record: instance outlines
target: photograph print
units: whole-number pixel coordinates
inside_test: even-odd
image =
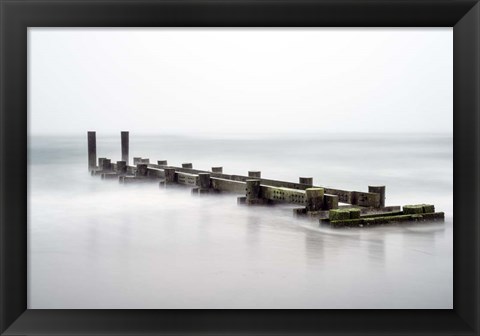
[[[453,28],[28,28],[28,309],[453,309]]]

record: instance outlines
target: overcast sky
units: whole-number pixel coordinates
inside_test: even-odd
[[[331,28],[262,29],[230,28],[136,28],[130,29],[104,28],[29,28],[28,36],[29,66],[29,134],[84,134],[87,130],[115,134],[122,130],[129,130],[135,133],[227,134],[312,133],[339,132],[452,132],[453,102],[453,43],[452,28],[389,28],[385,29]]]

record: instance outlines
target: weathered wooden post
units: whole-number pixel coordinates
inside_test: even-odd
[[[146,177],[147,175],[148,170],[147,169],[148,165],[146,164],[140,163],[138,164],[137,165],[137,169],[136,176],[139,177]]]
[[[305,190],[306,194],[306,205],[307,211],[318,211],[322,210],[323,206],[324,193],[324,189],[322,188],[308,188]]]
[[[376,193],[380,194],[380,207],[385,207],[385,201],[386,187],[384,186],[369,186],[368,189],[370,193]]]
[[[182,168],[191,168],[189,169],[193,168],[193,164],[191,163],[182,163]]]
[[[212,172],[217,173],[223,173],[223,167],[212,167],[211,170]]]
[[[246,203],[248,204],[252,204],[256,202],[260,199],[260,180],[258,179],[247,179],[246,182]]]
[[[105,158],[98,158],[98,169],[102,170],[103,168],[103,161],[107,159]]]
[[[102,161],[102,165],[101,167],[102,171],[111,171],[111,160],[109,159],[104,158]]]
[[[97,162],[96,154],[96,132],[94,131],[88,131],[87,133],[88,147],[88,169],[91,170],[96,168],[96,160]]]
[[[164,166],[168,165],[168,164],[167,160],[158,160],[157,163],[159,165],[166,165]]]
[[[121,131],[121,153],[122,161],[125,161],[128,166],[129,158],[129,132],[127,131]]]
[[[324,200],[323,209],[325,210],[338,209],[338,201],[339,197],[336,195],[324,195]]]
[[[165,183],[170,184],[175,182],[175,168],[164,168],[165,179]]]
[[[209,190],[211,186],[210,173],[200,173],[198,174],[199,178],[199,192],[202,193],[207,193]]]
[[[299,177],[299,182],[300,184],[304,184],[308,185],[313,186],[313,178],[311,177]]]
[[[261,178],[261,172],[259,171],[248,171],[248,177],[255,178]]]
[[[119,175],[123,175],[127,173],[127,162],[125,161],[117,161],[116,170]]]

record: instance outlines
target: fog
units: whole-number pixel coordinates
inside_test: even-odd
[[[305,134],[367,132],[452,132],[453,41],[451,28],[214,28],[34,28],[28,29],[29,75],[29,134],[83,134],[87,129],[115,135],[120,130],[129,130],[138,134],[253,135],[295,133]]]

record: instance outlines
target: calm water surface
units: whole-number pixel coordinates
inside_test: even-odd
[[[166,158],[172,166],[191,161],[196,168],[209,170],[213,166],[223,166],[226,173],[245,175],[248,170],[261,170],[264,177],[297,181],[299,176],[312,176],[316,185],[367,191],[369,185],[387,185],[387,205],[401,205],[415,203],[434,203],[437,210],[446,212],[446,223],[406,225],[368,229],[333,230],[317,226],[319,222],[295,219],[289,206],[248,208],[236,205],[236,195],[193,197],[186,188],[160,189],[157,184],[124,185],[90,176],[87,170],[86,134],[71,136],[38,136],[29,138],[29,235],[28,308],[372,308],[452,308],[452,267],[453,151],[451,135],[349,135],[307,136],[286,138],[234,139],[170,136],[141,136],[130,133],[130,160],[135,156],[149,157],[152,162]],[[103,136],[97,133],[97,155],[120,160],[120,136]]]

